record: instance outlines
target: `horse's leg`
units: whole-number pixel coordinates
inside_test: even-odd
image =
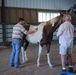
[[[22,55],[22,59],[23,63],[27,61],[28,61],[26,54],[26,50],[29,44],[29,42],[28,41],[24,41],[24,42],[21,48]]]
[[[24,39],[22,39],[21,47],[22,59],[23,64],[25,62],[24,53]]]
[[[39,67],[40,63],[40,56],[42,51],[42,47],[39,43],[39,49],[38,56],[37,63],[37,67]]]
[[[52,68],[52,65],[50,61],[50,44],[46,44],[47,56],[47,62],[50,68]]]
[[[21,49],[22,57],[22,62],[24,63],[25,62],[24,53],[24,47],[22,45]]]
[[[29,42],[27,41],[25,41],[24,46],[24,58],[26,63],[28,60],[26,52],[27,48],[29,44]]]

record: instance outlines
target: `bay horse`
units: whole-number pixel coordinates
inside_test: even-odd
[[[32,34],[26,35],[24,39],[25,41],[25,45],[21,47],[22,54],[22,58],[23,62],[28,61],[26,53],[27,48],[29,44],[30,43],[35,44],[39,44],[39,49],[37,63],[37,67],[41,66],[40,65],[40,58],[43,46],[44,45],[46,45],[47,55],[47,62],[50,68],[52,68],[52,65],[50,59],[50,49],[51,43],[53,36],[54,31],[56,30],[63,21],[63,16],[61,13],[60,15],[46,22],[44,22],[36,26],[31,25],[29,26],[25,26],[25,28],[27,31],[31,31],[37,28],[38,28],[38,31],[37,32]]]

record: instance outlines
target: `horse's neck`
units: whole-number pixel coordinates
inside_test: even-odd
[[[61,24],[60,19],[55,23],[55,24],[53,28],[53,33],[60,25]]]

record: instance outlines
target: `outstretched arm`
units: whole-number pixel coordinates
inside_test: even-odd
[[[33,31],[29,31],[25,34],[28,35],[34,33],[38,31],[38,28],[37,28]]]
[[[28,31],[23,27],[21,30],[21,32],[25,34],[26,35],[28,35],[34,33],[38,31],[38,28],[36,28],[36,29],[32,31]]]

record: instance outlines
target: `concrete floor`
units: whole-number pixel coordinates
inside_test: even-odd
[[[38,45],[29,45],[28,49],[27,50],[28,62],[27,63],[21,64],[21,65],[20,68],[9,67],[9,60],[11,52],[11,47],[10,46],[6,48],[7,47],[3,48],[0,48],[0,75],[59,75],[57,74],[61,72],[61,67],[60,56],[58,52],[59,52],[58,46],[57,42],[56,44],[54,43],[53,42],[50,50],[51,56],[50,60],[51,58],[51,63],[53,64],[53,68],[52,69],[50,68],[49,67],[47,63],[46,52],[46,48],[44,45],[43,49],[40,62],[41,62],[41,66],[39,68],[36,66],[36,62],[38,54]],[[73,50],[73,60],[74,72],[76,75],[76,45],[74,45]],[[22,61],[20,58],[21,63],[22,63]],[[19,57],[21,58],[21,56]]]

